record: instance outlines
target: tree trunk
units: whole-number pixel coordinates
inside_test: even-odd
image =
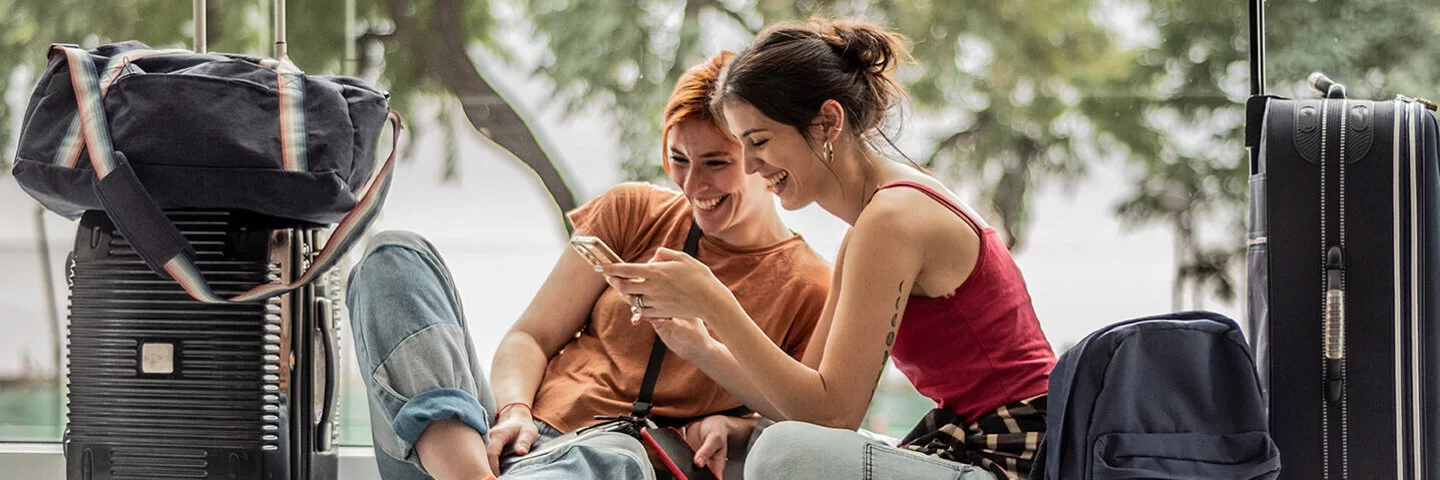
[[[1177,312],[1183,309],[1184,282],[1185,278],[1183,271],[1185,259],[1184,252],[1185,238],[1185,231],[1182,218],[1178,212],[1175,216],[1175,236],[1174,251],[1173,255],[1175,263],[1175,270],[1172,288],[1172,305],[1171,310]]]
[[[563,213],[578,207],[578,200],[559,164],[552,159],[516,107],[505,99],[481,74],[465,50],[470,43],[470,36],[461,22],[457,0],[436,0],[433,24],[425,25],[409,11],[410,3],[404,0],[385,0],[388,13],[395,22],[394,38],[406,53],[412,55],[446,88],[459,99],[467,119],[477,131],[511,153],[534,172],[559,210],[566,237],[573,232],[573,227]]]
[[[41,264],[41,280],[44,286],[47,320],[55,348],[55,353],[53,357],[53,367],[56,377],[63,376],[64,359],[62,330],[57,306],[57,294],[54,284],[55,280],[52,268],[51,253],[46,230],[44,224],[44,208],[37,204],[35,208],[35,222],[38,254]]]
[[[1190,264],[1191,309],[1198,310],[1203,308],[1203,293],[1206,282],[1204,260],[1198,244],[1197,233],[1195,232],[1194,209],[1193,203],[1184,213],[1186,233],[1186,254]]]
[[[1003,230],[1006,234],[1007,248],[1014,252],[1023,249],[1026,239],[1026,229],[1028,221],[1027,208],[1031,171],[1039,151],[1038,146],[1028,139],[1019,140],[1015,153],[1015,162],[1006,166],[1005,170],[998,181],[991,200],[1003,223]]]
[[[50,383],[56,389],[57,395],[63,395],[65,385],[64,364],[65,343],[57,305],[58,301],[53,271],[49,241],[44,222],[44,207],[35,205],[35,221],[37,244],[41,265],[41,280],[44,286],[47,320],[52,339],[51,345],[54,347],[53,362],[52,366],[54,375]],[[64,406],[59,402],[52,402],[55,407],[53,419],[58,426],[64,423]]]
[[[679,40],[673,60],[666,78],[676,82],[689,66],[685,56],[695,50],[700,40],[699,13],[704,2],[700,0],[690,0],[685,3],[683,11],[682,22],[679,32]]]

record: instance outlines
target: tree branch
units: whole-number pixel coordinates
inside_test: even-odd
[[[1033,167],[1040,151],[1039,146],[1031,139],[1020,139],[1013,152],[1015,163],[1011,165],[1006,165],[1000,179],[997,182],[991,201],[1002,219],[1004,230],[1008,239],[1007,245],[1013,252],[1023,248],[1026,237],[1028,196],[1031,180]]]
[[[409,11],[410,2],[403,0],[386,0],[385,5],[396,26],[394,35],[408,53],[416,56],[419,64],[459,99],[467,119],[475,130],[511,153],[535,173],[560,212],[566,235],[573,233],[573,227],[563,214],[578,207],[578,200],[560,167],[544,149],[536,135],[514,105],[508,101],[485,79],[465,52],[470,39],[461,20],[460,8],[456,0],[436,0],[433,26],[422,27]],[[425,35],[427,30],[439,35],[433,38]]]
[[[708,7],[731,18],[738,24],[753,36],[759,33],[759,29],[750,25],[740,12],[732,9],[725,5],[722,0],[704,0],[704,6]]]
[[[975,139],[983,133],[990,130],[994,122],[993,114],[987,110],[978,112],[976,119],[968,128],[956,132],[938,142],[934,150],[926,160],[925,167],[934,168],[935,163],[943,152],[961,145],[973,145]]]
[[[939,141],[934,150],[926,159],[925,164],[926,168],[933,168],[941,153],[956,147],[962,143],[974,143],[970,141],[980,132],[980,125],[976,124],[967,129],[956,132]]]
[[[678,31],[679,39],[666,80],[671,83],[675,82],[684,72],[687,67],[684,57],[694,50],[699,41],[700,34],[698,22],[698,13],[706,0],[690,0],[685,3],[684,7],[682,23]],[[714,0],[709,0],[710,3],[715,3]]]

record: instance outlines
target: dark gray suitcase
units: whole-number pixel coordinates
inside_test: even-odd
[[[1310,81],[1325,98],[1296,100],[1263,95],[1263,5],[1252,1],[1252,97],[1248,104],[1246,144],[1251,150],[1249,257],[1249,313],[1258,366],[1267,387],[1271,432],[1284,457],[1283,479],[1440,479],[1440,158],[1436,120],[1427,102],[1402,97],[1385,102],[1347,99],[1343,87],[1317,74]]]
[[[178,478],[270,479],[336,479],[337,387],[336,275],[321,275],[322,280],[261,303],[213,305],[196,301],[174,282],[155,275],[116,230],[104,212],[90,210],[82,218],[67,273],[70,285],[68,401],[67,428],[64,441],[68,479],[99,480]],[[320,232],[312,226],[239,212],[187,211],[166,213],[196,250],[197,263],[220,295],[234,295],[271,280],[289,281],[303,270],[318,249]]]

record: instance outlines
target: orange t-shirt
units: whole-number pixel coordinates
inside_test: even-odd
[[[631,306],[616,290],[607,287],[593,307],[590,320],[579,336],[550,359],[533,403],[534,416],[565,433],[597,422],[593,416],[627,414],[636,400],[656,334],[647,324],[631,325]],[[769,338],[795,359],[800,359],[817,323],[828,292],[830,266],[797,235],[776,244],[755,248],[737,248],[702,234],[697,258],[711,268],[718,279],[732,290],[742,306]],[[627,262],[646,262],[661,246],[681,251],[692,221],[692,208],[681,194],[646,184],[628,183],[617,187],[568,214],[579,233],[600,238]],[[676,418],[700,416],[738,407],[742,404],[691,363],[668,351],[654,391],[652,415]]]

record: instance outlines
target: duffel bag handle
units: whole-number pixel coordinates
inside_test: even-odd
[[[98,179],[95,188],[107,215],[151,269],[163,277],[174,280],[191,296],[200,302],[216,304],[253,302],[290,292],[312,281],[335,264],[373,222],[388,192],[394,166],[399,133],[403,126],[399,115],[392,111],[389,115],[393,133],[392,152],[376,171],[359,201],[337,226],[329,241],[305,272],[289,284],[265,284],[228,299],[216,295],[195,264],[193,250],[178,229],[163,213],[120,153],[114,150],[100,97],[99,79],[89,53],[77,47],[55,45],[54,49],[65,54],[69,63],[70,77],[78,105],[78,116],[85,148]]]
[[[276,77],[279,135],[281,146],[281,167],[288,172],[308,172],[304,104],[304,73],[283,56],[280,60],[223,54],[218,55],[245,60],[275,72]],[[133,61],[152,56],[176,54],[192,54],[185,50],[167,49],[163,50],[130,50],[111,57],[107,62],[95,86],[96,98],[103,99],[111,85],[125,74],[128,65]],[[74,168],[88,142],[82,138],[81,119],[78,113],[71,123],[56,153],[55,164]],[[73,84],[77,89],[77,102],[80,98],[79,83],[74,80],[77,58],[84,58],[84,71],[95,77],[94,67],[87,52],[75,45],[56,44],[51,46],[51,55],[63,51],[71,65],[70,70]]]

